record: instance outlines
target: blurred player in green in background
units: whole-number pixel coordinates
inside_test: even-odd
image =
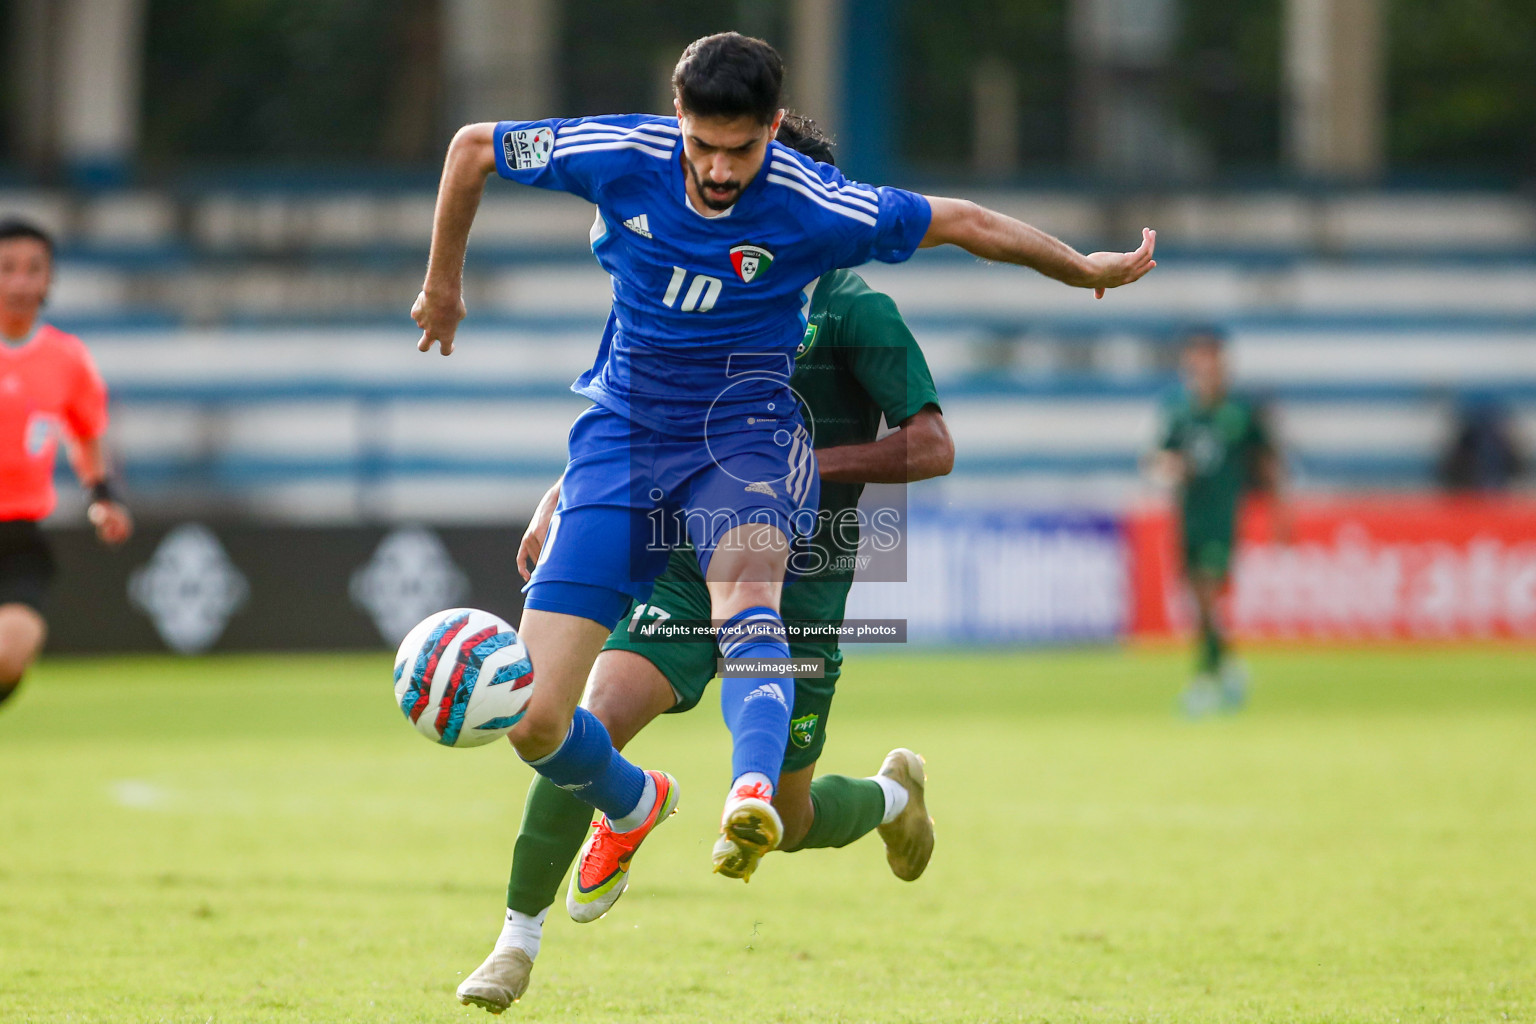
[[[1196,603],[1199,626],[1196,675],[1180,699],[1185,712],[1191,716],[1242,709],[1247,699],[1246,671],[1230,652],[1220,605],[1230,579],[1238,512],[1244,494],[1253,489],[1267,491],[1275,500],[1277,531],[1282,542],[1289,532],[1283,499],[1285,468],[1261,409],[1251,401],[1229,394],[1223,335],[1217,329],[1201,328],[1188,334],[1180,359],[1185,389],[1164,407],[1159,449],[1155,457],[1155,475],[1176,489],[1183,570]]]
[[[846,269],[824,274],[815,285],[791,384],[813,429],[822,486],[819,523],[808,548],[790,563],[800,577],[783,590],[785,622],[842,624],[860,546],[855,516],[865,483],[907,483],[949,473],[954,451],[925,358],[892,300]],[[910,749],[892,749],[874,777],[815,776],[842,659],[837,639],[790,639],[792,659],[823,659],[824,677],[796,679],[788,745],[772,807],[782,819],[780,851],[842,847],[878,829],[891,871],[904,880],[916,880],[928,863],[933,843],[932,823],[924,803],[924,763]],[[719,652],[714,638],[669,639],[655,635],[668,624],[710,622],[710,595],[691,549],[674,552],[647,603],[634,604],[612,633],[592,671],[584,702],[621,748],[658,715],[694,709],[716,673]],[[545,916],[589,831],[592,808],[540,776],[529,791],[509,882],[506,924],[491,955],[457,990],[460,1000],[500,1013],[526,991]],[[627,863],[608,877],[586,877],[585,860],[574,869],[568,888],[567,911],[577,922],[595,921],[615,903],[627,884]],[[831,163],[831,146],[807,119],[787,114],[777,139],[821,162]],[[717,873],[747,880],[762,851],[738,848],[723,835],[713,851]],[[519,553],[520,568],[538,557],[560,489],[558,483],[540,504]],[[900,429],[876,440],[881,419]]]

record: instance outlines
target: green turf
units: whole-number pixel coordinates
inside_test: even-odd
[[[634,748],[642,762],[674,771],[683,785],[682,811],[641,852],[630,893],[604,921],[579,927],[554,910],[530,994],[505,1017],[536,1021],[1484,1021],[1536,1019],[1536,661],[1529,649],[1273,652],[1254,655],[1255,704],[1241,717],[1188,724],[1171,712],[1188,658],[1181,652],[881,656],[854,652],[831,724],[824,768],[867,775],[898,742],[928,755],[939,845],[928,875],[910,886],[888,875],[875,837],[843,850],[770,856],[749,887],[710,876],[709,850],[728,765],[726,735],[713,708],[662,722]],[[470,751],[436,750],[409,730],[391,703],[384,656],[50,661],[0,715],[0,1021],[488,1021],[452,1000],[455,984],[482,959],[499,927],[506,866],[529,773],[502,744]]]

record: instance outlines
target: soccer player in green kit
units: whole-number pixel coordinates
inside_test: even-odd
[[[1214,329],[1199,329],[1188,336],[1180,360],[1186,388],[1165,407],[1156,470],[1160,478],[1173,484],[1178,494],[1182,565],[1197,606],[1199,626],[1196,675],[1180,699],[1184,710],[1194,718],[1218,710],[1237,711],[1247,703],[1247,682],[1245,670],[1230,654],[1221,618],[1220,601],[1230,578],[1238,511],[1243,494],[1255,488],[1268,491],[1275,500],[1277,532],[1283,541],[1289,531],[1283,496],[1285,467],[1261,412],[1252,402],[1229,394],[1222,335]]]
[[[791,381],[814,432],[822,485],[819,526],[798,564],[805,571],[784,590],[783,618],[788,622],[841,624],[853,576],[860,531],[849,526],[866,483],[904,483],[947,474],[953,464],[953,449],[925,358],[893,302],[850,271],[838,270],[821,277],[813,290],[806,333]],[[837,639],[792,640],[792,659],[822,658],[824,678],[796,678],[790,737],[773,806],[782,819],[781,851],[844,846],[878,829],[893,873],[912,881],[925,870],[933,845],[932,822],[925,807],[923,760],[904,747],[891,751],[875,777],[814,776],[842,659]],[[656,716],[695,708],[715,674],[718,652],[714,639],[648,639],[648,627],[710,620],[710,596],[691,550],[675,551],[648,602],[633,606],[608,640],[589,680],[586,702],[621,748]],[[589,829],[592,808],[540,776],[529,791],[509,884],[507,923],[490,957],[457,989],[460,1000],[499,1013],[525,992],[545,917]],[[577,869],[568,888],[567,909],[576,921],[594,921],[611,907],[627,884],[627,874],[587,879]],[[831,162],[831,146],[808,119],[787,114],[777,139],[821,162]],[[717,872],[746,880],[756,867],[759,851],[739,849],[723,834],[714,848]],[[519,552],[520,567],[537,558],[558,494],[558,483],[543,500]],[[881,418],[900,429],[876,441]]]

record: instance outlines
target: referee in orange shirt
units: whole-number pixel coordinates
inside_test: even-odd
[[[50,237],[35,225],[17,219],[0,219],[0,705],[14,693],[26,670],[41,649],[47,631],[43,611],[54,572],[54,559],[38,523],[54,509],[53,472],[58,441],[66,439],[74,471],[90,494],[89,517],[102,543],[118,545],[131,536],[132,519],[112,491],[102,441],[107,422],[107,390],[81,340],[37,320],[51,283],[53,246]]]

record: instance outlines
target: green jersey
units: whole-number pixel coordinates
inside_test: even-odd
[[[890,297],[872,289],[852,270],[835,270],[823,276],[815,287],[791,385],[801,401],[801,413],[818,449],[875,441],[882,417],[893,427],[938,401],[935,385],[921,349]],[[785,590],[782,612],[784,619],[809,622],[840,622],[853,580],[860,537],[856,512],[864,484],[822,482],[817,530],[792,561],[797,573]],[[693,549],[687,546],[672,553],[664,577],[703,582]]]
[[[803,416],[818,448],[874,442],[882,416],[889,425],[899,424],[929,405],[937,406],[937,393],[923,353],[889,297],[873,290],[853,271],[837,270],[823,276],[815,288],[791,386],[801,399]],[[679,697],[674,713],[695,707],[715,672],[716,646],[712,639],[657,641],[637,637],[649,623],[671,619],[708,621],[711,601],[692,548],[675,550],[648,603],[635,606],[618,624],[604,647],[640,653],[663,671]],[[806,571],[783,589],[782,618],[789,622],[842,623],[859,545],[855,513],[864,485],[823,482],[818,528],[796,560]],[[786,772],[814,763],[821,749],[834,688],[840,672],[841,653],[836,639],[795,640],[789,640],[792,657],[825,659],[825,677],[797,680]]]
[[[1198,407],[1190,396],[1182,395],[1165,408],[1161,448],[1182,455],[1189,473],[1179,495],[1186,543],[1214,540],[1231,544],[1239,501],[1252,482],[1258,457],[1272,449],[1272,441],[1262,419],[1253,403],[1229,395],[1210,407]]]
[[[874,442],[882,417],[893,427],[938,401],[933,379],[921,349],[889,296],[871,289],[856,273],[838,269],[822,277],[815,288],[791,385],[801,400],[801,411],[818,449]],[[794,563],[802,575],[790,588],[807,587],[825,592],[814,613],[794,618],[838,620],[853,578],[859,539],[855,512],[865,485],[824,481],[820,486],[820,525],[810,540],[808,549]]]

